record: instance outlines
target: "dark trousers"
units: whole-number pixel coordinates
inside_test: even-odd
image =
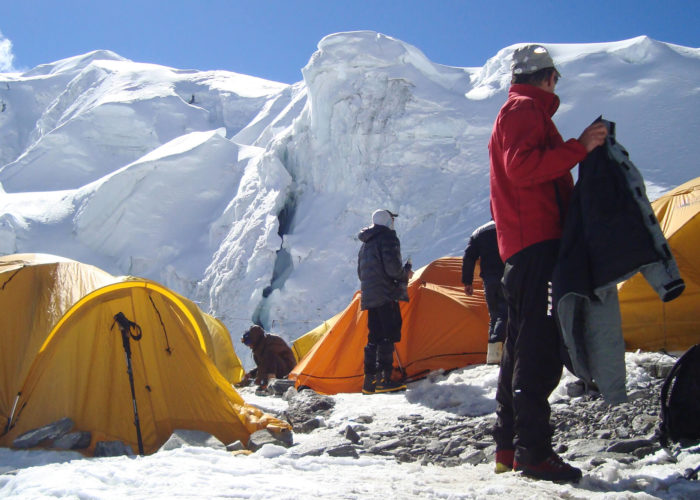
[[[497,403],[497,421],[494,427],[494,433],[497,449],[515,449],[516,461],[523,463],[538,463],[552,454],[549,396],[559,383],[563,366],[560,356],[560,338],[551,307],[551,280],[558,250],[558,240],[550,240],[532,245],[514,255],[506,262],[503,280],[508,307],[508,319],[506,337],[501,363],[496,397]]]
[[[508,310],[502,283],[500,278],[488,278],[484,277],[483,281],[485,297],[489,314],[489,320],[488,343],[505,342]]]
[[[369,329],[368,340],[364,354],[364,372],[368,375],[372,375],[378,372],[391,374],[393,362],[394,343],[400,341],[402,321],[399,304],[395,301],[390,301],[378,307],[368,309],[368,325]]]

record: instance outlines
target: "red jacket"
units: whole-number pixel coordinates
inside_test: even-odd
[[[491,209],[497,228],[499,251],[504,262],[514,254],[535,243],[561,237],[564,213],[573,189],[573,180],[570,170],[588,155],[583,145],[574,138],[564,142],[551,118],[559,106],[559,98],[554,94],[528,84],[515,84],[510,87],[508,99],[501,109],[495,122],[489,144],[490,166]]]

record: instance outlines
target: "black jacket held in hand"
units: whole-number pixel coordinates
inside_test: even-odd
[[[358,238],[363,242],[359,252],[357,270],[361,285],[361,309],[365,310],[380,306],[390,301],[409,301],[405,285],[408,280],[408,272],[403,266],[400,248],[400,243],[395,231],[385,226],[373,225],[359,232]]]

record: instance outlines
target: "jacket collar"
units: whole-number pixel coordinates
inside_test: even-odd
[[[560,103],[560,99],[556,94],[548,92],[536,86],[528,84],[512,84],[509,90],[509,99],[520,96],[532,98],[550,117],[554,115],[558,108]]]

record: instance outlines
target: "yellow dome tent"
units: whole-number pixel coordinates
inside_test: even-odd
[[[335,325],[342,313],[343,312],[337,314],[295,340],[292,345],[292,351],[298,363],[328,331]]]
[[[447,370],[485,362],[487,344],[489,316],[483,293],[483,284],[479,278],[474,279],[474,296],[466,296],[461,279],[462,258],[457,257],[444,257],[416,271],[408,286],[409,302],[400,302],[403,321],[401,341],[396,344],[395,366],[400,365],[408,379],[417,378],[437,369]],[[340,314],[332,327],[312,348],[290,373],[289,378],[295,380],[297,386],[308,386],[320,393],[360,392],[363,379],[363,352],[368,338],[367,312],[360,310],[360,292],[357,292],[348,307]]]
[[[627,350],[668,351],[684,351],[700,341],[700,176],[676,188],[653,202],[652,207],[679,267],[681,276],[685,282],[686,288],[678,298],[666,303],[662,302],[640,273],[619,285],[619,295],[623,334]]]
[[[9,446],[20,434],[66,417],[73,419],[76,430],[92,432],[91,450],[100,441],[118,440],[146,453],[155,452],[176,429],[194,429],[209,432],[225,443],[240,440],[245,443],[252,432],[265,426],[273,429],[290,428],[286,424],[245,403],[214,363],[215,358],[224,365],[238,359],[233,353],[216,352],[227,344],[218,335],[227,332],[223,324],[201,312],[191,301],[150,280],[125,277],[116,278],[89,266],[50,256],[25,256],[5,256],[0,261],[0,325],[3,329],[3,362],[14,367],[3,371],[2,422],[0,445]],[[16,339],[24,334],[19,327],[50,327],[48,334],[36,328],[36,335],[28,343]],[[85,272],[92,281],[87,285],[74,283],[82,277]],[[125,320],[129,334],[127,343],[121,331]],[[12,354],[6,345],[17,349]],[[46,266],[53,259],[55,267]],[[135,413],[140,424],[135,426]]]

